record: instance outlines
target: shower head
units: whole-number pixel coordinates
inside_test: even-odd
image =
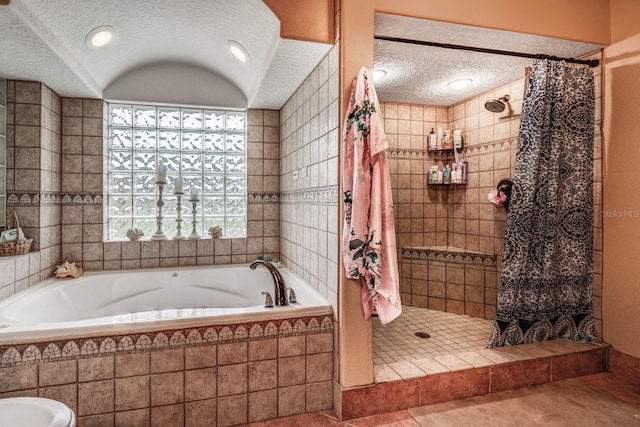
[[[495,100],[490,100],[486,101],[485,105],[484,105],[487,110],[494,113],[498,113],[504,111],[506,107],[509,103],[510,95],[505,95]]]

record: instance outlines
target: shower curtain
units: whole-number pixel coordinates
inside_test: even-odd
[[[506,227],[500,285],[498,295],[496,320],[488,347],[522,344],[558,338],[597,343],[592,312],[593,226],[593,153],[595,96],[593,72],[587,68],[568,67],[562,62],[544,60],[534,65],[527,79],[520,124],[511,202]]]

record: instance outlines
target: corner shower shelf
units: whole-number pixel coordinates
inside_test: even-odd
[[[436,183],[427,181],[427,185],[430,186],[443,188],[454,187],[463,186],[467,185],[467,181],[460,183],[447,183],[449,184],[441,183]]]

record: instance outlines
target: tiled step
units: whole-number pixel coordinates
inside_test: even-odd
[[[519,388],[606,371],[609,346],[605,344],[599,346],[556,340],[538,343],[468,352],[455,355],[438,356],[428,359],[421,359],[376,366],[376,385],[341,390],[341,419],[346,420],[401,410],[409,408]]]

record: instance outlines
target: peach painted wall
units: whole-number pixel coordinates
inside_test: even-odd
[[[334,43],[334,0],[262,0],[281,21],[281,26],[280,35],[284,38],[316,42],[325,43]]]
[[[374,60],[374,12],[378,11],[403,15],[549,36],[607,45],[610,41],[609,2],[598,0],[567,0],[560,2],[553,0],[541,0],[524,8],[521,3],[508,0],[488,0],[481,2],[474,0],[432,0],[428,1],[410,0],[342,0],[339,10],[340,46],[340,89],[342,95],[340,105],[340,121],[344,121],[344,111],[352,80],[361,66],[372,67]],[[342,273],[340,282],[339,307],[341,321],[339,350],[340,358],[340,384],[347,387],[373,383],[373,365],[362,362],[372,359],[371,322],[363,320],[359,297],[358,282],[346,279]]]
[[[637,189],[640,185],[640,149],[636,148],[640,134],[640,107],[637,102],[640,97],[640,31],[636,23],[640,16],[640,2],[629,0],[612,0],[612,17],[616,19],[612,27],[612,37],[616,42],[604,50],[605,71],[604,114],[604,180],[603,199],[604,255],[603,324],[603,339],[619,351],[640,358],[640,335],[637,328],[640,311],[640,288],[638,281],[640,266],[637,261],[640,250],[640,196]],[[625,35],[630,37],[621,40]]]

